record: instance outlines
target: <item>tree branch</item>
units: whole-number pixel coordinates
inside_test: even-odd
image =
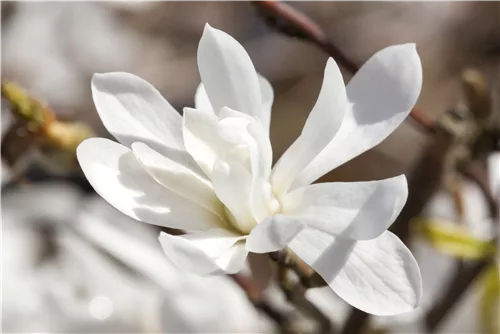
[[[251,1],[259,14],[270,27],[281,33],[293,38],[298,38],[314,44],[330,56],[342,67],[350,73],[354,74],[360,69],[360,65],[351,59],[338,47],[329,39],[327,34],[311,19],[303,13],[284,3],[279,1]],[[421,109],[413,108],[410,113],[410,117],[424,132],[433,133],[435,129],[435,122],[425,115]]]

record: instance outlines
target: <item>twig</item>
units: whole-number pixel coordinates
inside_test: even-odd
[[[14,116],[14,124],[3,139],[1,147],[2,156],[12,168],[22,156],[31,148],[36,148],[48,158],[52,153],[60,160],[52,164],[73,171],[76,167],[76,147],[85,139],[93,136],[93,132],[86,124],[75,122],[65,122],[58,120],[54,111],[48,106],[33,97],[23,88],[12,82],[6,81],[2,81],[1,88],[1,93],[2,97],[9,102],[11,110]]]
[[[396,220],[391,227],[391,231],[400,237],[403,242],[408,242],[410,227],[409,221],[414,217],[418,216],[423,211],[431,196],[441,187],[442,174],[445,164],[445,160],[454,142],[454,137],[448,132],[440,129],[433,137],[429,143],[423,154],[418,160],[408,175],[408,189],[409,187],[408,199],[405,206]]]
[[[491,189],[490,190],[489,182],[487,178],[487,173],[486,169],[484,165],[478,161],[472,161],[462,166],[459,167],[459,170],[462,175],[475,183],[481,190],[483,195],[487,201],[491,217],[498,217],[499,214],[498,209],[498,199],[495,198]]]
[[[287,299],[294,305],[299,309],[308,314],[314,319],[318,322],[319,326],[317,332],[322,334],[333,333],[334,329],[332,323],[328,317],[316,306],[305,297],[306,288],[300,284],[289,285],[281,285],[283,291]]]
[[[315,305],[307,299],[305,295],[307,288],[312,286],[313,282],[311,278],[316,276],[323,280],[315,273],[310,275],[311,268],[304,268],[300,262],[296,262],[293,255],[288,251],[278,251],[280,252],[269,253],[270,257],[279,264],[279,281],[280,287],[288,301],[295,305],[297,309],[303,311],[317,321],[319,327],[317,332],[322,333],[333,333],[334,329],[333,325],[329,318]],[[299,277],[299,282],[291,282],[287,274],[290,269]]]
[[[269,253],[270,258],[277,263],[280,268],[286,268],[292,270],[297,276],[300,282],[303,286],[308,288],[326,286],[326,282],[311,268],[296,256],[289,250],[283,250]]]
[[[253,4],[269,26],[282,33],[290,37],[302,39],[315,45],[321,49],[330,56],[334,58],[337,63],[352,74],[355,74],[361,66],[351,59],[329,39],[327,34],[311,19],[301,12],[282,2],[278,1],[252,1]],[[435,122],[428,118],[421,109],[413,108],[410,113],[411,119],[419,125],[425,132],[432,133],[435,131]]]
[[[298,38],[314,43],[335,59],[338,63],[348,71],[352,73],[357,72],[359,68],[357,64],[349,59],[343,52],[330,41],[322,29],[314,22],[305,15],[292,7],[277,1],[254,1],[253,3],[260,15],[264,18],[268,25],[276,29],[280,32],[291,37]]]
[[[255,285],[254,282],[247,277],[241,274],[234,274],[229,276],[235,283],[239,285],[246,294],[251,303],[255,306],[254,307],[264,313],[277,324],[279,328],[281,333],[288,333],[290,328],[290,324],[289,317],[284,314],[279,310],[272,306],[263,296],[260,288]]]

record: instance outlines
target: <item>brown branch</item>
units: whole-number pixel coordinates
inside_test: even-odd
[[[477,161],[472,161],[458,167],[459,172],[465,177],[476,184],[480,189],[488,204],[490,216],[494,218],[499,216],[499,211],[497,200],[493,194],[492,190],[490,188],[487,173],[485,166],[481,162]]]
[[[59,153],[66,153],[66,157],[63,161],[63,155],[59,154],[59,161],[53,163],[72,171],[77,168],[76,159],[76,148],[83,140],[93,136],[93,132],[86,124],[74,122],[65,122],[58,120],[54,111],[48,106],[32,96],[24,89],[18,85],[12,82],[4,80],[1,84],[1,92],[2,98],[9,102],[10,108],[14,117],[14,123],[2,141],[1,149],[2,157],[12,168],[30,148],[35,148],[45,155],[50,157],[50,152],[55,150]]]
[[[264,297],[261,290],[252,280],[245,276],[241,274],[235,274],[231,275],[228,275],[246,294],[248,298],[255,308],[259,310],[265,314],[277,324],[279,328],[281,333],[288,333],[290,328],[290,321],[289,317],[284,314],[279,310],[272,306]]]
[[[313,21],[301,12],[288,5],[278,1],[254,1],[253,3],[259,13],[264,19],[268,25],[274,28],[280,32],[291,37],[303,39],[313,43],[322,49],[326,53],[332,57],[343,67],[350,73],[354,73],[358,71],[359,67],[355,62],[351,60],[337,47],[330,41],[324,31]]]
[[[334,333],[334,328],[332,322],[319,308],[307,299],[305,295],[307,288],[312,286],[314,278],[312,277],[319,277],[323,281],[317,274],[304,263],[302,266],[301,262],[294,261],[295,256],[289,251],[280,251],[268,254],[279,265],[278,272],[280,287],[288,301],[294,305],[297,309],[306,313],[317,322],[319,327],[316,332],[321,333]],[[287,274],[290,269],[299,277],[299,282],[291,282]],[[314,274],[310,274],[311,270]]]
[[[297,276],[303,286],[307,288],[316,287],[321,287],[327,285],[325,281],[311,268],[294,254],[289,250],[282,250],[270,253],[269,254],[270,258],[277,263],[280,268],[286,268],[292,270]]]
[[[318,322],[319,328],[316,332],[325,334],[334,332],[334,328],[329,318],[315,305],[306,298],[305,294],[306,288],[300,284],[295,284],[293,285],[281,285],[282,289],[288,301],[289,301],[299,309],[308,314]]]
[[[317,46],[334,59],[340,66],[344,68],[353,75],[360,69],[360,65],[351,59],[329,39],[327,34],[311,19],[303,13],[284,3],[279,1],[252,1],[253,5],[256,7],[257,11],[269,26],[281,33],[290,37],[302,39],[311,43]],[[420,126],[425,132],[434,133],[436,123],[427,116],[421,109],[413,108],[410,113],[410,118]]]
[[[21,120],[15,119],[13,123],[2,138],[1,149],[1,154],[2,160],[6,162],[9,167],[14,167],[18,161],[20,161],[23,155],[29,151],[32,147],[35,140],[36,135],[32,132],[26,130],[26,123]]]
[[[401,238],[403,242],[407,243],[409,238],[410,226],[409,221],[417,216],[419,216],[434,193],[438,190],[441,185],[442,174],[445,164],[445,160],[454,142],[454,137],[449,133],[440,129],[433,137],[425,149],[423,154],[417,161],[408,175],[408,186],[409,190],[406,204],[398,217],[391,227],[390,230]]]

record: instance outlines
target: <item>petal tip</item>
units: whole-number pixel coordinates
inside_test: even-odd
[[[91,80],[91,87],[93,88],[99,85],[100,82],[106,77],[108,73],[97,73],[97,72],[93,74]]]
[[[81,160],[82,156],[88,151],[86,150],[90,148],[90,146],[94,144],[99,145],[98,143],[99,141],[105,139],[103,138],[93,137],[95,138],[88,138],[84,140],[77,146],[76,151],[77,160],[81,163]]]
[[[92,75],[91,82],[93,84],[97,81],[103,80],[104,79],[108,77],[112,77],[116,75],[117,74],[126,74],[128,73],[114,72],[106,72],[98,73],[100,72],[96,72]]]
[[[203,28],[202,40],[205,37],[209,36],[213,36],[218,30],[218,29],[212,27],[209,23],[205,23],[204,30]]]

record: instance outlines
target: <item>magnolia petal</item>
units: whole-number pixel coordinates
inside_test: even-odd
[[[339,239],[339,242],[333,242],[337,240],[332,236],[318,230],[306,227],[288,244],[289,248],[305,262],[314,269],[328,282],[335,278],[335,277],[346,262],[350,253],[354,246],[354,242],[348,239]],[[336,254],[332,256],[333,252],[326,252],[329,250],[334,250]]]
[[[234,145],[243,145],[248,147],[251,160],[252,174],[257,174],[266,179],[270,176],[272,161],[272,146],[268,135],[260,123],[240,112],[239,112],[226,107],[221,109],[218,131],[221,137]]]
[[[212,169],[215,162],[218,159],[233,147],[220,137],[218,133],[218,118],[213,114],[190,108],[184,108],[183,127],[184,145],[189,153],[198,164],[201,169],[210,177],[212,173]]]
[[[203,83],[200,83],[197,88],[195,94],[195,109],[208,112],[215,113],[209,99],[205,89]]]
[[[92,138],[86,140],[79,145],[77,151],[77,156],[82,169],[87,179],[99,195],[121,212],[135,219],[148,223],[173,228],[189,230],[205,230],[221,226],[223,222],[213,213],[176,194],[158,183],[148,174],[137,160],[130,149],[118,143],[102,138]]]
[[[267,134],[269,133],[272,111],[272,105],[274,101],[274,91],[271,84],[264,76],[258,75],[259,79],[259,84],[261,93],[262,103],[261,110],[260,119]]]
[[[261,108],[262,102],[259,82],[257,74],[250,58],[242,46],[233,37],[222,31],[213,28],[206,24],[204,31],[199,44],[197,58],[200,75],[213,109],[217,113],[224,106],[240,111],[261,120]]]
[[[260,120],[261,120],[264,130],[265,128],[268,134],[270,125],[271,117],[271,112],[272,106],[274,99],[274,91],[270,82],[266,78],[259,74],[258,73],[259,85],[262,99],[261,114]],[[200,83],[196,90],[195,97],[195,108],[199,110],[215,112],[214,111],[211,104],[205,89],[202,83]],[[221,111],[218,110],[219,116],[220,116]]]
[[[282,215],[277,215],[268,218],[258,224],[250,233],[246,242],[246,246],[249,251],[255,253],[265,253],[272,252],[283,249],[285,247],[305,228],[305,224],[301,223],[301,222]]]
[[[272,179],[274,189],[277,194],[285,194],[297,177],[307,166],[331,141],[335,136],[341,125],[345,110],[348,106],[345,85],[339,68],[333,59],[330,57],[325,68],[323,84],[316,103],[309,116],[299,137],[282,156],[274,167]]]
[[[246,238],[247,237],[224,228],[219,228],[213,229],[207,231],[190,233],[182,235],[182,237],[190,242],[194,246],[201,249],[211,258],[216,259],[223,255],[237,242]]]
[[[239,161],[243,164],[247,161],[241,157],[249,158],[252,178],[252,183],[250,191],[250,207],[254,216],[255,220],[259,222],[274,212],[279,205],[273,196],[271,187],[268,181],[271,169],[272,159],[272,147],[268,136],[265,130],[259,122],[251,118],[240,112],[224,107],[221,111],[220,115],[221,119],[219,123],[219,133],[221,137],[235,145],[239,145],[246,148],[246,154],[240,155]]]
[[[132,146],[132,151],[137,158],[144,166],[147,172],[159,183],[179,195],[209,210],[222,217],[224,216],[223,206],[217,197],[210,182],[204,177],[189,168],[158,153],[143,143],[134,143]]]
[[[394,315],[410,311],[416,308],[422,296],[422,284],[418,264],[409,250],[395,235],[388,231],[385,232],[377,238],[371,240],[359,241],[333,237],[320,231],[309,228],[305,228],[289,245],[289,248],[316,271],[340,297],[353,306],[368,313],[379,315]]]
[[[346,89],[350,107],[347,110],[340,129],[332,141],[301,173],[292,186],[294,189],[311,183],[328,172],[377,145],[394,131],[408,115],[415,104],[420,93],[422,82],[422,70],[421,63],[414,44],[405,44],[388,47],[380,51],[370,58],[349,82]]]
[[[195,273],[200,275],[231,274],[238,272],[243,266],[248,252],[245,250],[244,243],[239,243],[244,237],[232,233],[224,229],[214,229],[208,231],[188,234],[179,236],[175,236],[162,232],[159,237],[162,248],[167,256],[179,269]]]
[[[417,263],[411,252],[396,235],[387,231],[376,239],[357,242],[348,260],[336,277],[329,285],[341,298],[351,305],[365,312],[381,316],[400,314],[414,310],[418,305],[422,296],[422,284],[420,271]],[[332,251],[331,256],[335,256]]]
[[[362,240],[375,238],[384,232],[396,219],[406,202],[408,194],[407,180],[404,174],[396,177],[383,180],[366,182],[339,182],[314,184],[297,189],[288,194],[282,202],[282,213],[292,218],[305,223],[309,226],[333,235],[351,239]]]
[[[244,267],[246,259],[248,255],[248,251],[245,246],[245,242],[238,242],[225,253],[216,260],[216,263],[218,267],[223,269],[225,274],[234,274],[240,271]]]
[[[225,161],[219,160],[215,163],[212,175],[212,181],[214,189],[218,197],[230,212],[235,220],[233,223],[241,232],[248,233],[256,223],[249,206],[249,198],[248,198],[252,180],[250,173],[241,165],[233,161]]]
[[[124,145],[128,146],[137,141],[145,142],[163,154],[163,147],[184,150],[182,131],[182,119],[179,113],[162,96],[150,83],[139,77],[129,73],[119,72],[111,72],[113,73],[94,74],[91,85],[93,99],[101,120],[109,132]]]
[[[255,123],[248,124],[248,131],[256,146],[251,145],[250,156],[252,171],[252,185],[250,193],[250,206],[257,222],[260,222],[267,217],[275,213],[279,208],[280,204],[274,195],[272,187],[268,180],[271,172],[272,158],[272,149],[270,141],[266,135],[263,128]]]

